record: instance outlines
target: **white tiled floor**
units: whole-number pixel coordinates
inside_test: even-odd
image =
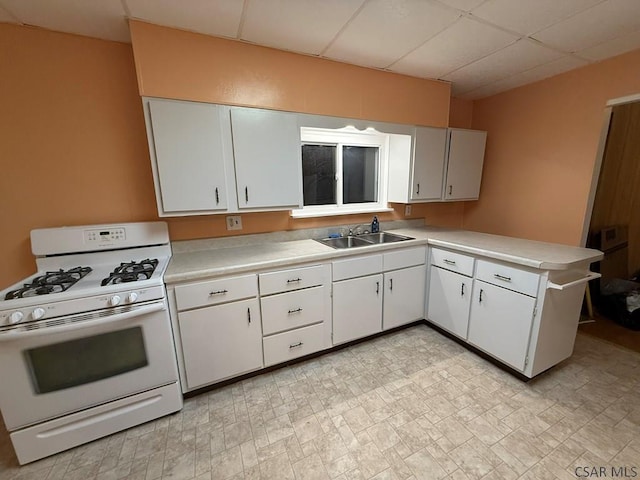
[[[453,479],[577,479],[576,467],[605,467],[610,478],[612,467],[634,467],[640,476],[640,354],[579,334],[573,357],[530,383],[523,383],[426,326],[420,325],[189,399],[181,412],[23,467],[18,467],[4,427],[0,433],[0,478],[5,479],[233,479],[336,479],[340,480]]]

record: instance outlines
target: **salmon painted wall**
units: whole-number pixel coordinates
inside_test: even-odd
[[[450,105],[449,123],[448,127],[472,129],[473,109],[473,101],[452,97]]]
[[[450,86],[446,83],[409,77],[282,51],[131,20],[130,27],[140,95],[189,100],[392,122],[438,126],[447,126],[449,118]],[[361,215],[307,219],[292,219],[288,212],[243,214],[243,233],[252,233],[334,225],[340,223],[371,222],[371,215]],[[227,231],[223,216],[202,216],[168,219],[172,239],[176,240],[238,234]],[[394,212],[378,215],[381,221],[402,218],[426,218],[431,224],[462,226],[463,203],[433,205],[415,205],[411,217],[404,217],[403,205],[394,205]]]
[[[450,100],[450,84],[395,74],[210,36],[188,32],[131,20],[130,27],[140,93],[142,95],[257,107],[288,111],[432,126],[447,126]]]
[[[602,62],[575,70],[475,102],[473,106],[473,128],[487,130],[488,136],[480,201],[465,203],[463,226],[467,229],[572,245],[580,245],[582,232],[606,102],[611,99],[640,93],[640,49]]]
[[[0,23],[0,63],[2,70],[0,78],[0,155],[2,173],[0,177],[0,227],[0,288],[4,288],[35,272],[35,264],[30,249],[29,231],[34,228],[93,223],[153,220],[157,217],[143,115],[137,88],[132,53],[130,45]]]

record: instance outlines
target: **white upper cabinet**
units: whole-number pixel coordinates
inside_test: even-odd
[[[445,162],[445,155],[447,135],[447,130],[442,128],[416,127],[415,139],[413,153],[413,166],[412,187],[410,195],[410,200],[415,201],[438,200],[442,197],[442,180],[444,172]]]
[[[239,209],[296,208],[302,207],[302,176],[300,131],[296,114],[245,108],[232,108],[231,112],[238,204]]]
[[[479,195],[486,137],[486,132],[470,130],[423,127],[415,127],[411,154],[403,153],[400,149],[396,148],[399,153],[390,158],[389,173],[389,202],[408,203],[478,199]]]
[[[433,201],[439,201],[442,197],[443,176],[445,165],[445,156],[447,137],[447,130],[443,128],[415,127],[413,134],[413,143],[410,137],[408,146],[401,142],[404,136],[398,135],[390,135],[391,154],[389,161],[389,179],[388,198],[389,202],[407,203]]]
[[[479,198],[487,132],[481,131],[458,129],[449,129],[448,153],[447,170],[443,199],[448,201],[461,200],[474,200]]]
[[[147,118],[148,136],[154,174],[158,210],[161,216],[211,213],[227,210],[228,206],[225,156],[231,156],[229,140],[225,146],[225,134],[228,138],[230,129],[227,108],[211,104],[155,99],[149,99],[145,111]]]

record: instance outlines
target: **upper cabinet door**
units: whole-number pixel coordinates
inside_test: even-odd
[[[227,210],[227,191],[225,177],[224,122],[225,118],[222,106],[192,102],[148,99],[150,127],[150,149],[154,165],[155,183],[160,215],[172,215],[197,214]]]
[[[479,198],[480,187],[484,157],[486,138],[486,132],[481,131],[458,129],[449,129],[449,142],[448,165],[445,185],[444,200],[467,200]]]
[[[256,109],[232,108],[231,113],[233,142],[238,200],[238,208],[243,209],[278,207],[301,208],[302,196],[301,148],[299,125],[295,114]]]
[[[443,128],[416,127],[414,143],[413,162],[412,189],[410,195],[410,200],[439,200],[442,196],[442,182],[444,171],[446,143],[447,139],[447,130]]]

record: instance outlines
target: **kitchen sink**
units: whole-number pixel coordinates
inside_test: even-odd
[[[377,233],[365,234],[357,236],[351,236],[332,238],[317,239],[315,240],[333,248],[339,249],[369,246],[378,244],[396,242],[408,240],[412,240],[413,238],[385,232],[381,232]]]
[[[358,237],[374,244],[389,243],[410,240],[414,238],[385,232],[379,232],[375,233],[365,234]]]

